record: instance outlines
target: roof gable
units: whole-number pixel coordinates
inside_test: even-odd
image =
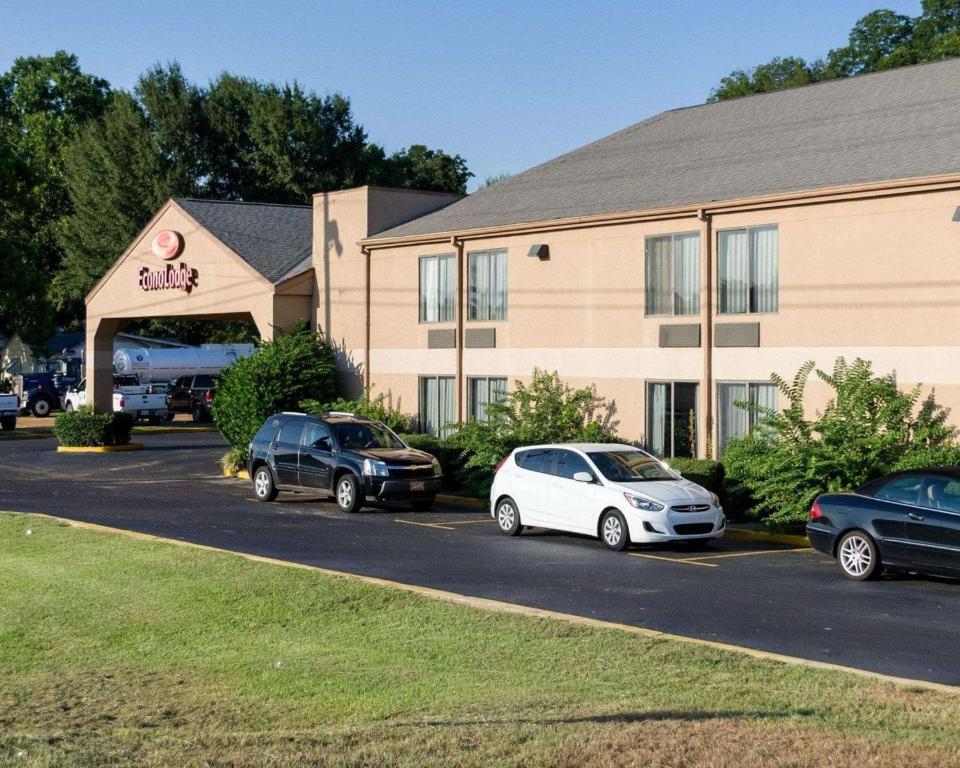
[[[634,212],[873,182],[943,175],[960,171],[960,58],[786,90],[668,111],[481,190],[443,209],[377,234],[373,239],[421,235],[594,215]]]

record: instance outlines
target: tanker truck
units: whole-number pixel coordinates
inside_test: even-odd
[[[114,373],[125,375],[136,375],[142,384],[168,382],[182,377],[202,374],[212,376],[233,364],[237,359],[252,355],[255,350],[254,344],[210,344],[197,347],[164,349],[166,348],[130,348],[118,349],[114,356]]]

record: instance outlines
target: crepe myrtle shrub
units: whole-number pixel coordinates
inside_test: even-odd
[[[960,456],[956,428],[947,423],[949,411],[937,403],[933,392],[923,397],[919,385],[908,391],[898,389],[894,374],[875,375],[870,362],[859,358],[850,363],[841,357],[836,360],[830,373],[816,368],[814,362],[804,364],[791,381],[774,374],[771,379],[778,387],[787,406],[778,412],[741,402],[737,405],[758,412],[758,424],[751,436],[729,441],[722,457],[726,476],[750,493],[755,514],[766,517],[766,525],[778,529],[800,529],[806,521],[813,500],[821,493],[855,489],[869,479],[903,468],[956,464]],[[824,409],[807,420],[804,411],[804,393],[811,374],[815,375],[833,391]]]
[[[405,413],[395,406],[391,390],[372,396],[373,385],[367,387],[359,398],[351,400],[341,397],[324,404],[312,401],[303,404],[304,410],[309,413],[324,413],[332,411],[352,413],[363,417],[381,422],[397,433],[403,433],[410,429],[412,418],[410,414]]]
[[[266,342],[251,356],[240,359],[220,374],[213,394],[212,413],[217,426],[232,448],[242,452],[245,460],[249,443],[264,421],[272,414],[283,411],[300,411],[304,403],[333,401],[337,396],[334,352],[321,333],[311,331],[305,322],[301,322],[294,329],[287,331],[280,330],[274,340]]]
[[[134,420],[131,414],[123,412],[95,412],[92,406],[82,406],[76,410],[64,412],[58,415],[55,421],[53,431],[61,446],[84,446],[84,447],[125,445],[129,443]]]
[[[523,445],[564,442],[612,442],[617,438],[613,418],[614,407],[598,394],[594,386],[575,389],[564,383],[557,372],[547,372],[535,367],[529,384],[516,380],[513,389],[487,404],[485,420],[470,420],[459,426],[447,439],[450,444],[460,449],[465,471],[478,470],[490,479],[497,464],[514,449]]]

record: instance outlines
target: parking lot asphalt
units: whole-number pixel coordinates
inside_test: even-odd
[[[52,439],[0,441],[0,511],[37,512],[300,563],[637,626],[909,678],[960,685],[960,582],[921,576],[888,576],[876,582],[856,583],[841,579],[832,559],[808,549],[726,540],[705,549],[665,546],[634,548],[627,553],[610,552],[597,540],[534,529],[514,538],[503,537],[482,510],[467,512],[439,505],[430,513],[370,508],[352,516],[341,513],[333,502],[312,496],[283,494],[272,504],[255,502],[249,483],[220,476],[217,460],[226,447],[218,433],[143,435],[144,451],[112,454],[57,454]]]

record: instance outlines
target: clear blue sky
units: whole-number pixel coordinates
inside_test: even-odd
[[[6,70],[17,56],[50,53],[59,48],[78,54],[82,68],[106,78],[116,87],[130,87],[145,68],[156,62],[179,61],[190,79],[204,83],[224,70],[265,80],[294,81],[320,93],[340,92],[351,99],[355,115],[374,140],[392,151],[417,142],[464,156],[479,180],[502,171],[517,172],[666,109],[700,103],[723,75],[782,54],[815,58],[845,43],[847,31],[860,16],[881,6],[917,16],[920,0],[829,0],[822,2],[771,0],[690,0],[617,2],[409,0],[393,2],[343,2],[216,0],[185,2],[3,0],[0,16],[0,70]]]

